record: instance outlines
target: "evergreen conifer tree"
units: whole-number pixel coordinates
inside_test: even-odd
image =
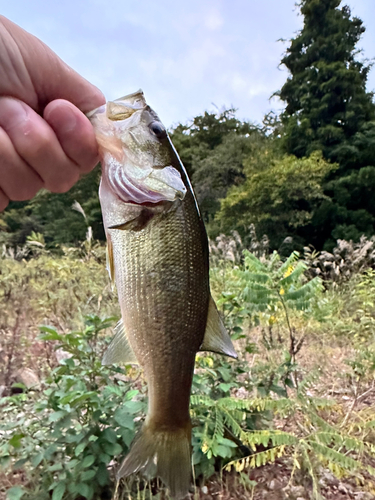
[[[316,211],[312,220],[309,239],[319,248],[324,245],[329,248],[337,238],[358,239],[362,233],[375,233],[375,202],[368,198],[369,192],[375,193],[375,108],[372,92],[366,92],[366,83],[371,64],[357,60],[359,51],[356,46],[365,30],[362,20],[352,16],[349,6],[340,7],[341,0],[302,0],[299,5],[304,19],[303,28],[291,42],[281,62],[288,68],[291,74],[277,95],[287,104],[282,117],[285,126],[284,147],[287,153],[300,157],[309,156],[314,150],[321,150],[326,159],[339,164],[338,168],[325,183],[325,193],[329,196]]]
[[[356,17],[352,18],[349,6],[339,7],[341,0],[302,0],[300,4],[301,12],[304,17],[304,26],[296,38],[291,40],[291,44],[281,62],[287,67],[291,74],[279,93],[280,98],[287,103],[283,118],[287,127],[286,138],[286,148],[288,153],[299,157],[307,156],[314,150],[322,150],[325,157],[334,161],[341,160],[340,147],[357,133],[365,123],[375,118],[375,109],[372,100],[373,94],[366,92],[366,82],[370,66],[356,60],[357,53],[356,46],[365,29],[361,20]]]

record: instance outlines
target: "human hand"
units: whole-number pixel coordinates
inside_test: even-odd
[[[50,49],[38,39],[4,17],[0,15],[0,212],[6,207],[10,200],[20,201],[30,199],[43,187],[53,192],[65,192],[70,189],[83,173],[89,172],[98,161],[97,145],[92,125],[84,114],[106,102],[101,92],[67,65]]]

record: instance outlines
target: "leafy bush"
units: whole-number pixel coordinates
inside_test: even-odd
[[[113,487],[113,478],[111,474],[111,462],[126,452],[134,436],[139,417],[145,412],[144,390],[132,389],[124,370],[102,367],[100,360],[104,345],[100,332],[113,324],[111,320],[100,321],[96,316],[88,318],[85,330],[60,335],[53,327],[41,327],[43,340],[56,343],[56,348],[62,348],[69,356],[60,365],[52,370],[46,381],[43,392],[31,392],[3,398],[0,402],[2,409],[0,420],[0,461],[2,468],[12,465],[14,469],[24,468],[28,483],[22,492],[25,499],[50,499],[50,491],[54,500],[84,498],[111,498]],[[7,496],[12,499],[12,490]]]
[[[320,277],[310,279],[304,275],[308,268],[304,261],[300,260],[298,252],[293,252],[283,263],[279,254],[275,251],[267,258],[263,256],[259,258],[244,249],[244,264],[227,270],[228,266],[224,264],[221,267],[221,273],[215,273],[225,277],[226,290],[222,293],[218,301],[227,317],[234,318],[237,323],[243,324],[246,318],[251,326],[260,326],[268,330],[268,341],[266,334],[264,338],[265,342],[272,343],[272,329],[275,325],[286,329],[289,337],[289,352],[291,361],[294,362],[295,356],[302,346],[303,337],[297,338],[296,330],[292,322],[292,313],[297,312],[305,316],[313,314],[318,302],[322,297],[323,287]]]
[[[304,228],[310,224],[315,210],[327,196],[323,193],[322,182],[327,174],[337,168],[337,165],[331,164],[324,160],[318,151],[305,158],[297,158],[293,155],[281,157],[278,151],[266,144],[264,148],[260,149],[244,161],[244,174],[246,178],[244,182],[230,188],[226,196],[221,202],[221,207],[216,216],[222,231],[227,232],[236,228],[242,235],[251,222],[255,224],[258,231],[265,233],[271,237],[271,248],[278,248],[286,236],[298,236],[301,240],[305,240]]]

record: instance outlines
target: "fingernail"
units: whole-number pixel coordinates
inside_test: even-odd
[[[77,118],[76,114],[72,108],[68,105],[61,105],[57,117],[55,114],[55,118],[57,118],[59,128],[62,133],[69,133],[76,129],[77,123]]]

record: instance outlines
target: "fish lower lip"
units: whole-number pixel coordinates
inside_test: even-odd
[[[150,208],[157,207],[172,203],[172,202],[164,200],[159,201],[154,203],[150,202],[137,203],[133,201],[130,200],[126,202],[126,203],[137,206],[141,206],[143,207]]]

